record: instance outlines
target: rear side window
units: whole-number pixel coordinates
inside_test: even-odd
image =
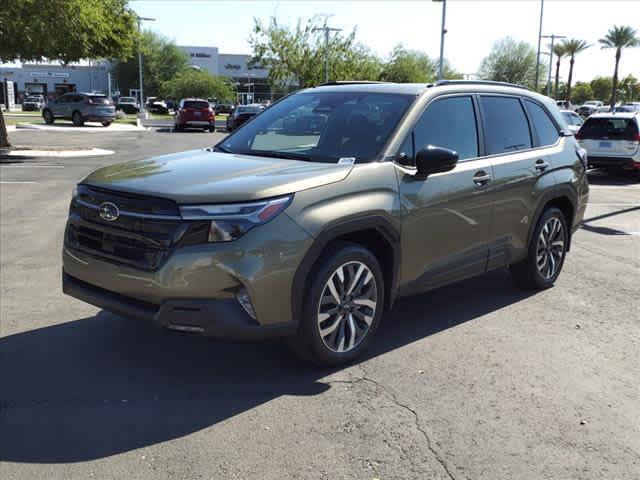
[[[88,98],[90,99],[93,104],[106,104],[106,105],[110,104],[110,101],[108,97],[104,96],[89,96]]]
[[[414,131],[415,146],[418,150],[430,145],[448,148],[457,152],[460,160],[478,156],[478,140],[475,113],[471,96],[460,96],[437,100],[430,105],[416,124]]]
[[[624,140],[628,140],[632,141],[636,139],[638,134],[638,128],[634,120],[630,118],[588,118],[578,133],[581,139],[601,139]]]
[[[538,104],[528,100],[525,100],[524,102],[538,137],[539,142],[539,146],[543,146],[552,145],[556,143],[559,137],[558,131],[555,125],[545,110]]]
[[[481,102],[484,119],[487,155],[513,152],[519,150],[531,148],[532,144],[528,122],[519,99],[511,97],[482,96]]]
[[[202,101],[185,101],[183,105],[183,108],[187,109],[187,108],[200,110],[209,108],[210,106],[208,102]]]

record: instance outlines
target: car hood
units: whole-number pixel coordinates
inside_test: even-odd
[[[345,164],[321,163],[213,152],[209,149],[184,152],[108,166],[93,172],[81,183],[107,189],[171,199],[181,204],[238,202],[278,196],[341,181],[349,174],[353,166]]]

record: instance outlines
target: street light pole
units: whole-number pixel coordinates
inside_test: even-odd
[[[312,29],[313,32],[319,31],[323,31],[325,36],[324,67],[324,83],[329,83],[329,63],[328,54],[329,32],[337,32],[342,31],[342,29],[336,28],[331,28],[327,26],[326,19],[323,27],[317,27]]]
[[[540,7],[539,30],[538,39],[538,43],[536,61],[535,84],[535,89],[537,92],[539,80],[539,66],[542,34],[543,16],[544,0],[541,0]]]
[[[440,50],[439,66],[438,75],[438,80],[443,80],[444,58],[444,49],[445,35],[447,31],[445,27],[446,13],[446,0],[433,0],[436,1],[442,1],[442,10],[441,27]]]
[[[142,60],[141,43],[142,39],[141,24],[142,21],[155,21],[155,18],[143,17],[137,16],[138,31],[140,36],[139,40],[138,51],[139,75],[139,86],[140,108],[140,113],[144,115],[145,111],[144,105],[143,84],[143,71]]]

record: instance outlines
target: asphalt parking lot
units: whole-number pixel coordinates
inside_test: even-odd
[[[111,134],[61,135],[49,132],[15,131],[10,136],[15,145],[88,146],[116,151],[115,155],[87,158],[28,158],[0,165],[0,476],[3,480],[119,478],[136,479],[484,479],[640,479],[640,181],[593,172],[590,176],[592,187],[585,225],[577,234],[556,287],[536,294],[517,290],[504,270],[400,301],[385,318],[373,348],[360,363],[341,369],[319,370],[301,363],[279,342],[229,343],[161,330],[152,325],[112,315],[62,295],[60,251],[71,187],[95,168],[116,162],[212,145],[223,133],[153,131]]]

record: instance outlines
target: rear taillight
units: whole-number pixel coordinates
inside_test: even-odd
[[[574,134],[574,138],[577,140],[582,140],[584,138],[582,134],[581,135],[580,131],[579,131]]]
[[[634,141],[640,143],[640,133],[639,133],[637,134],[636,134],[634,138],[631,140]]]

